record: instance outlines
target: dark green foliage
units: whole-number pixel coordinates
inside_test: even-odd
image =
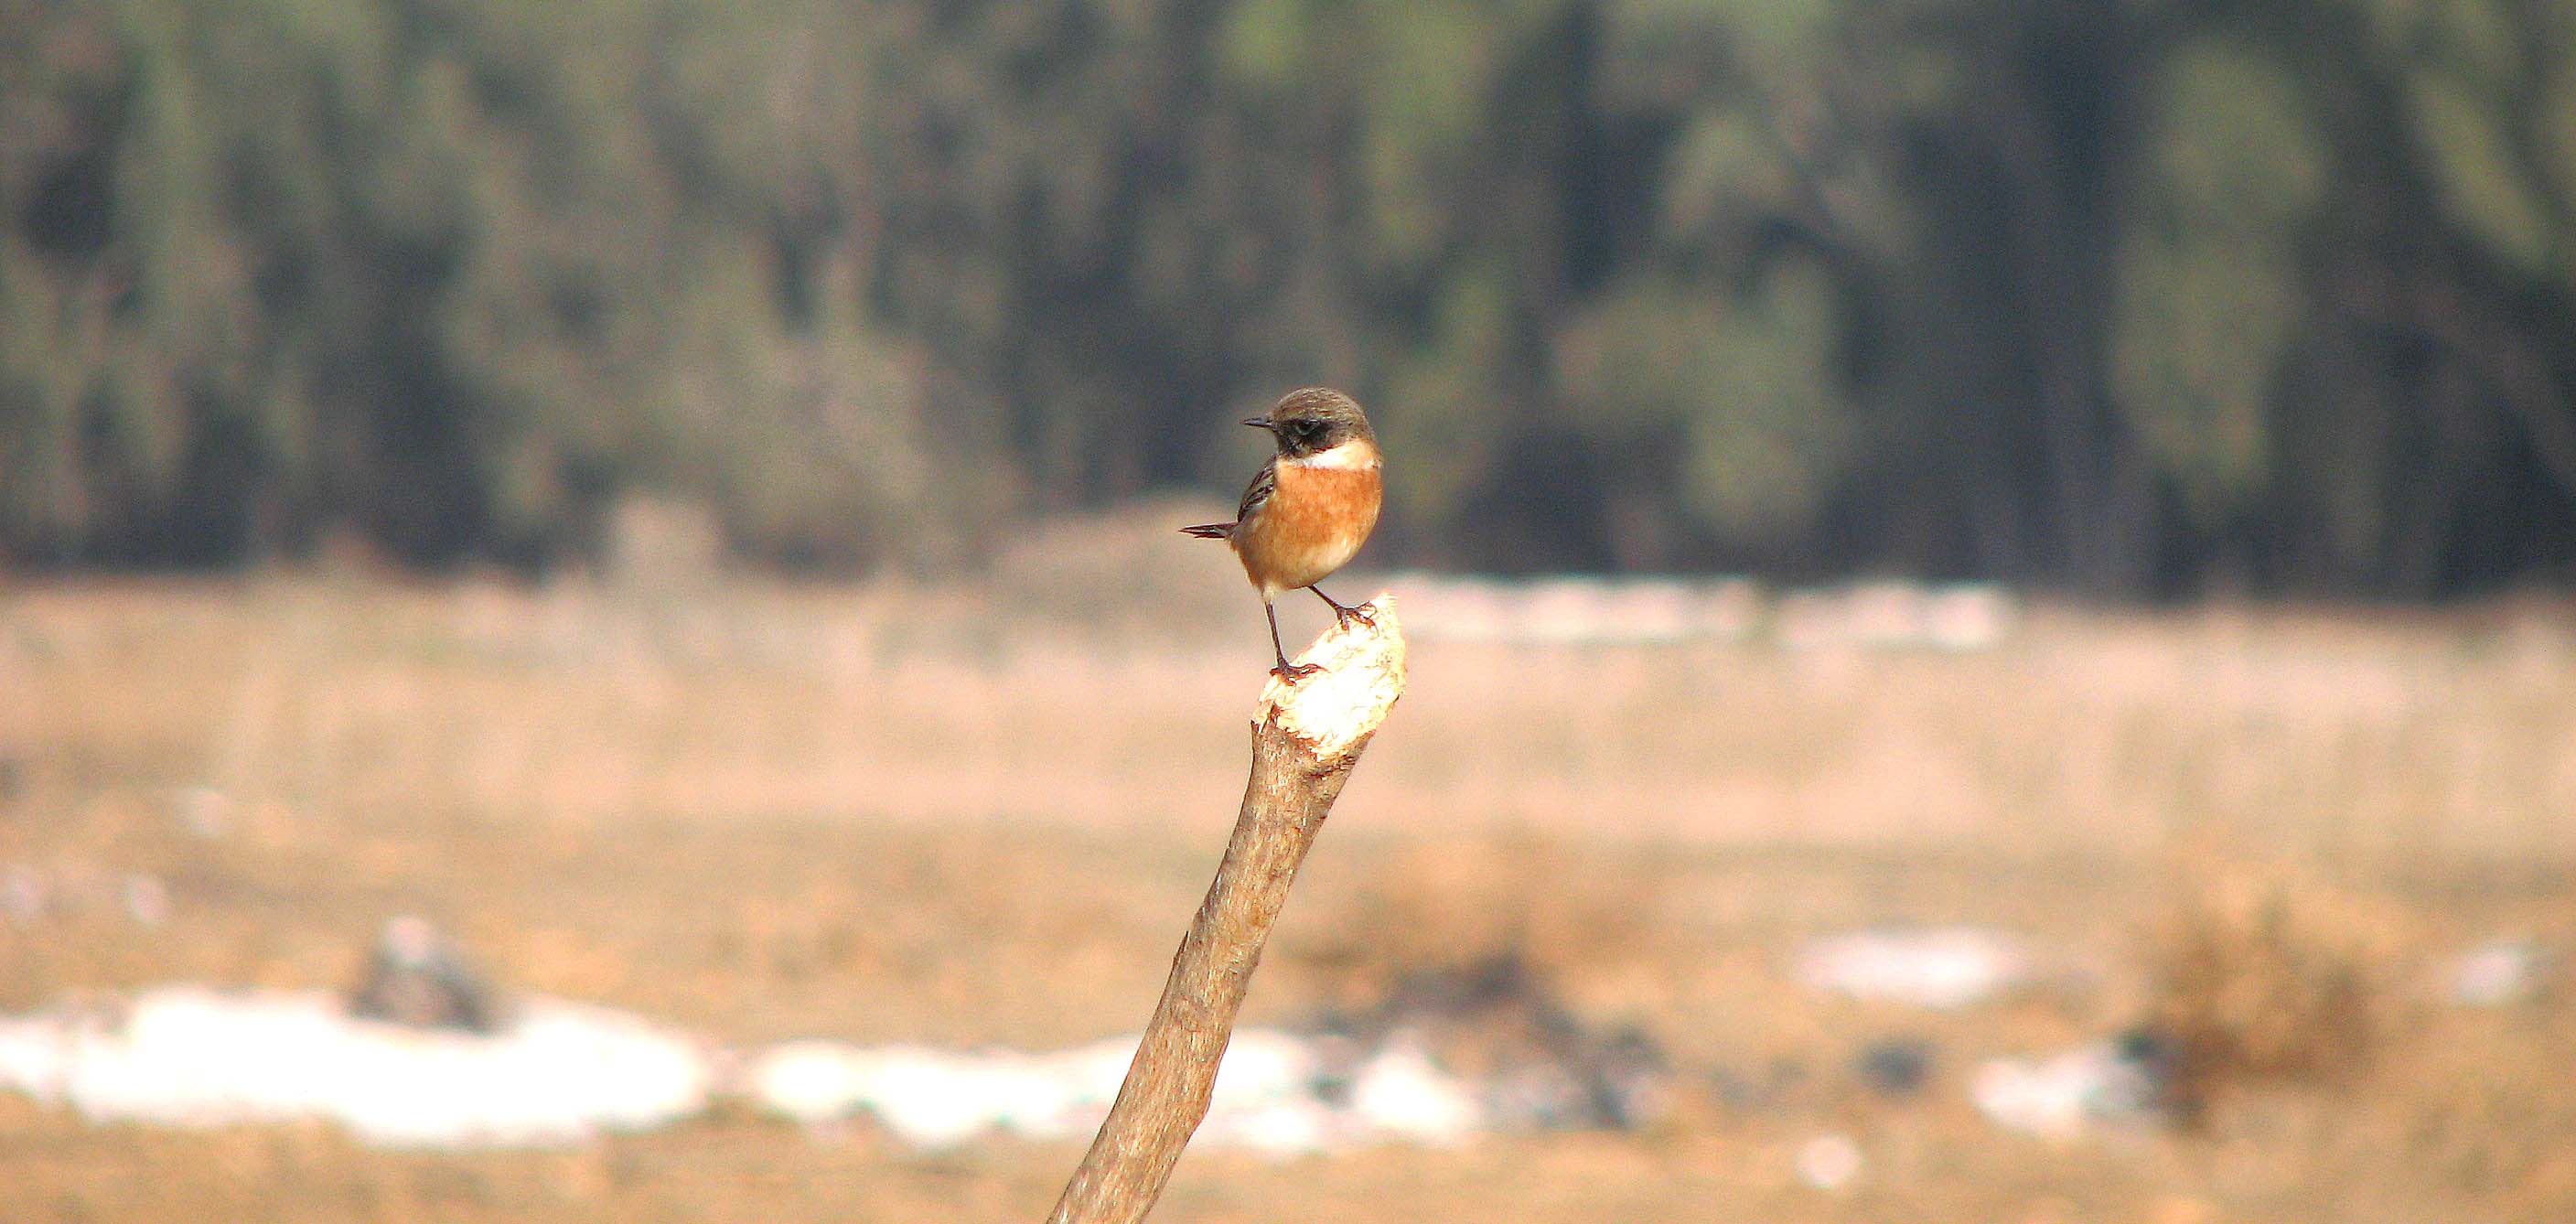
[[[2576,42],[2576,12],[2522,0],[2103,0],[1495,1],[1045,0],[1012,4],[427,0],[0,0],[0,562],[207,565],[295,556],[344,538],[413,564],[596,557],[619,504],[698,503],[740,556],[844,570],[968,562],[994,522],[1186,483],[1227,490],[1255,458],[1232,421],[1289,385],[1331,381],[1361,394],[1397,459],[1387,558],[1498,567],[1743,567],[1981,574],[2119,596],[2232,586],[2430,595],[2576,567]]]

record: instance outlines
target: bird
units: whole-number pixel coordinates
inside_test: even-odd
[[[1183,527],[1185,535],[1228,541],[1264,603],[1277,662],[1271,673],[1293,683],[1321,669],[1315,664],[1291,665],[1280,642],[1274,599],[1281,592],[1303,588],[1312,592],[1332,609],[1338,625],[1375,623],[1362,608],[1342,604],[1314,585],[1339,569],[1364,545],[1379,518],[1383,493],[1383,458],[1364,412],[1352,397],[1330,388],[1309,387],[1287,393],[1265,414],[1241,422],[1272,434],[1277,449],[1243,493],[1235,521]]]

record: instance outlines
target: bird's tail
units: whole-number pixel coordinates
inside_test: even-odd
[[[1225,523],[1189,526],[1179,529],[1185,534],[1200,538],[1223,539],[1230,537],[1236,525],[1236,523]]]

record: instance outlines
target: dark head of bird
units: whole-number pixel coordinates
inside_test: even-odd
[[[1374,443],[1373,431],[1359,405],[1347,395],[1327,388],[1305,388],[1287,394],[1267,414],[1244,421],[1245,425],[1269,430],[1275,437],[1280,455],[1291,458],[1301,458],[1330,450],[1349,441],[1360,440]]]

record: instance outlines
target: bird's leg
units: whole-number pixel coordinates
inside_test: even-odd
[[[1317,664],[1292,665],[1287,659],[1280,641],[1274,604],[1265,590],[1263,597],[1265,610],[1274,644],[1274,652],[1277,662],[1271,673],[1292,683],[1323,669]]]
[[[1307,589],[1325,602],[1332,609],[1336,619],[1337,626],[1347,626],[1352,620],[1374,627],[1375,623],[1372,617],[1360,607],[1343,605],[1333,599],[1318,587],[1310,585]]]

